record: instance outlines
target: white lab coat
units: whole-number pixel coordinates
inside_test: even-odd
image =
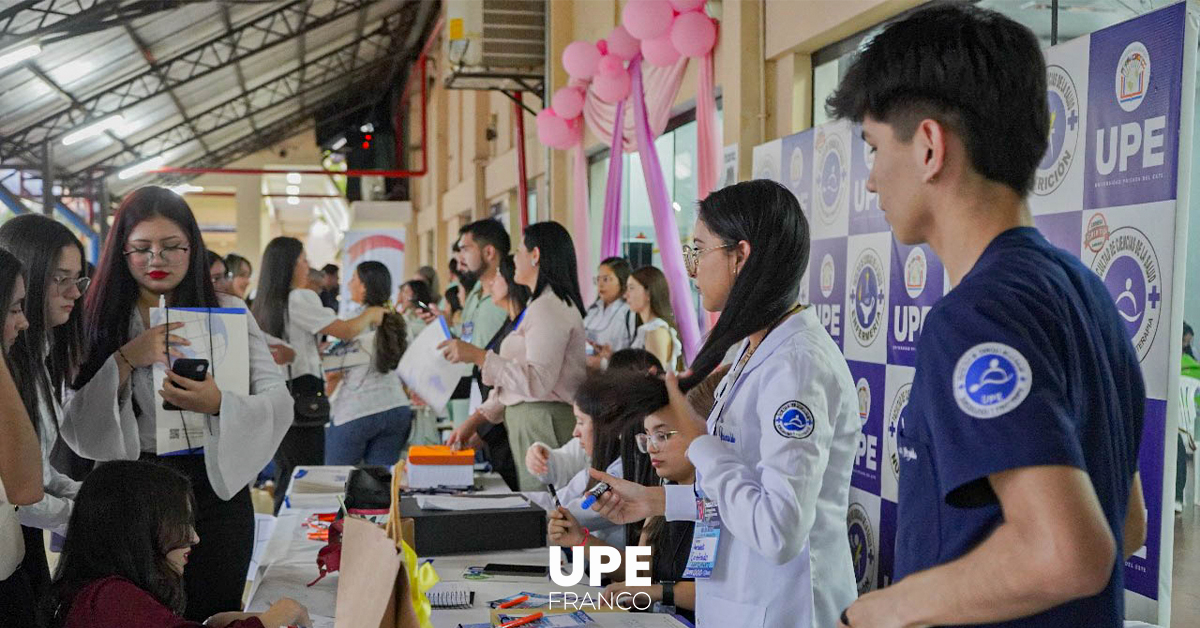
[[[70,516],[73,510],[74,500],[82,484],[55,469],[49,459],[55,443],[56,435],[53,416],[63,416],[63,409],[53,397],[48,400],[39,392],[38,397],[38,416],[33,419],[40,421],[39,437],[42,454],[44,497],[37,503],[20,508],[18,512],[21,524],[25,526],[47,530],[66,537]]]
[[[549,452],[546,475],[536,476],[539,481],[546,484],[554,484],[558,490],[567,485],[580,471],[589,468],[590,462],[587,454],[583,449],[582,443],[576,436],[560,447],[555,448],[539,441],[534,446],[541,446]]]
[[[565,483],[555,487],[560,502],[576,519],[582,527],[589,529],[590,533],[609,545],[620,548],[626,547],[625,525],[615,524],[599,515],[596,511],[582,508],[582,503],[590,478],[589,471],[590,467],[585,466]],[[555,509],[554,498],[547,492],[525,492],[531,501],[549,511]],[[605,472],[615,477],[623,478],[623,461],[618,457],[608,467]]]
[[[6,492],[2,481],[0,481],[0,581],[8,579],[20,565],[24,556],[24,542],[16,507],[8,502]]]
[[[707,498],[716,502],[723,524],[713,577],[696,581],[698,628],[739,627],[823,627],[836,625],[841,611],[857,597],[846,525],[849,486],[860,423],[855,387],[845,360],[810,308],[789,317],[765,338],[734,382],[732,369],[717,389],[718,400],[708,419],[709,433],[690,444],[687,455],[697,469],[699,486]],[[793,401],[810,409],[814,424],[804,437],[785,437],[775,428],[775,417]],[[666,513],[668,520],[696,520],[697,507],[692,485],[666,485]]]
[[[219,416],[210,417],[204,445],[207,476],[217,496],[227,501],[249,484],[272,458],[293,420],[293,401],[286,387],[284,376],[273,360],[263,334],[254,318],[247,314],[249,352],[250,395],[223,391]],[[135,369],[130,379],[132,386],[119,387],[119,373],[115,357],[110,357],[86,385],[79,390],[66,393],[66,412],[60,415],[62,437],[71,448],[85,458],[101,461],[118,460],[136,460],[142,452],[154,452],[156,440],[154,412],[134,414],[133,399],[141,409],[152,408],[161,400],[154,386],[151,367]],[[221,308],[246,308],[244,301],[225,294],[217,294]],[[135,310],[129,322],[130,339],[145,331],[140,315]]]

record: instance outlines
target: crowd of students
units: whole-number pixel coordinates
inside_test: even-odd
[[[1045,65],[1033,33],[998,14],[967,4],[938,4],[893,23],[864,46],[829,103],[831,114],[859,122],[875,160],[869,180],[898,242],[932,246],[954,287],[928,314],[920,341],[910,402],[897,438],[902,449],[894,584],[859,596],[846,527],[850,478],[861,428],[857,392],[846,361],[812,309],[798,301],[811,247],[808,223],[795,195],[778,183],[748,180],[701,199],[684,261],[705,309],[720,316],[686,369],[663,272],[610,257],[597,269],[597,302],[583,303],[571,234],[554,221],[529,225],[514,246],[502,224],[488,219],[465,226],[455,247],[454,280],[441,303],[431,268],[401,285],[392,304],[392,276],[372,261],[348,270],[352,314],[340,319],[320,294],[331,272],[311,274],[301,241],[278,237],[266,246],[248,327],[249,393],[173,375],[155,390],[152,369],[189,344],[174,325],[150,325],[153,307],[243,308],[252,267],[244,258],[209,255],[187,203],[169,190],[149,186],[130,193],[120,206],[93,278],[85,274],[84,249],[65,227],[44,216],[18,216],[0,227],[0,301],[4,306],[0,433],[0,623],[7,626],[226,626],[248,628],[309,624],[303,605],[282,599],[261,615],[239,612],[254,530],[248,485],[273,458],[279,499],[296,464],[396,462],[423,406],[393,373],[406,348],[427,324],[444,315],[452,334],[438,349],[464,370],[450,410],[449,445],[480,448],[513,489],[535,492],[557,484],[557,500],[542,496],[552,545],[651,546],[651,587],[611,583],[608,592],[645,592],[661,609],[683,613],[702,626],[1119,626],[1123,617],[1123,559],[1143,544],[1146,523],[1137,464],[1145,396],[1138,361],[1104,285],[1074,257],[1050,245],[1035,229],[1024,200],[1047,141]],[[202,440],[179,456],[157,452],[157,406],[164,401],[209,417]],[[325,339],[358,342],[368,361],[325,378],[319,346]],[[52,579],[41,548],[46,530],[67,538]],[[1005,368],[1021,376],[1015,385],[975,394],[994,383],[980,373]],[[609,487],[593,503],[584,495],[602,481]]]

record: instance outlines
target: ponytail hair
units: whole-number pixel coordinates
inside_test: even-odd
[[[714,192],[699,203],[699,219],[729,247],[746,240],[750,246],[750,253],[734,282],[720,317],[690,367],[692,374],[679,382],[685,392],[702,382],[720,363],[730,348],[753,333],[768,328],[786,314],[797,302],[801,280],[808,262],[810,243],[808,223],[795,196],[779,183],[761,179],[738,183]]]
[[[391,312],[384,314],[382,321],[375,334],[374,353],[374,366],[379,373],[389,373],[397,368],[408,344],[406,324],[403,315]]]

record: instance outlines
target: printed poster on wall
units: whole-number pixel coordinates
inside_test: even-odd
[[[1077,256],[1104,281],[1142,365],[1148,399],[1139,462],[1148,518],[1147,543],[1125,564],[1126,617],[1165,625],[1170,613],[1173,504],[1165,498],[1173,485],[1177,404],[1166,401],[1177,398],[1181,335],[1184,250],[1176,245],[1176,233],[1185,233],[1189,181],[1179,155],[1190,155],[1197,29],[1186,20],[1188,10],[1199,13],[1194,2],[1176,4],[1047,50],[1047,104],[1051,115],[1047,151],[1038,166],[1029,201],[1036,226],[1051,243]],[[754,147],[754,177],[777,180],[797,196],[809,221],[812,242],[804,293],[828,332],[843,351],[855,381],[863,427],[854,464],[847,528],[860,592],[892,583],[900,461],[895,436],[903,425],[916,362],[916,349],[926,315],[939,298],[952,288],[946,270],[928,245],[906,246],[894,241],[869,181],[874,158],[853,124],[835,122]]]
[[[397,295],[399,286],[408,280],[405,267],[405,258],[406,232],[404,228],[390,229],[349,230],[345,232],[341,259],[343,263],[341,278],[342,282],[341,293],[342,314],[351,313],[357,309],[357,305],[350,302],[348,284],[353,275],[353,269],[359,264],[366,261],[378,261],[387,266],[393,282],[391,293],[393,304]]]

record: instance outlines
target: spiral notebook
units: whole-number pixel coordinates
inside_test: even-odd
[[[446,609],[465,608],[471,608],[473,604],[474,593],[461,583],[455,583],[439,582],[426,593],[427,597],[433,608]]]

